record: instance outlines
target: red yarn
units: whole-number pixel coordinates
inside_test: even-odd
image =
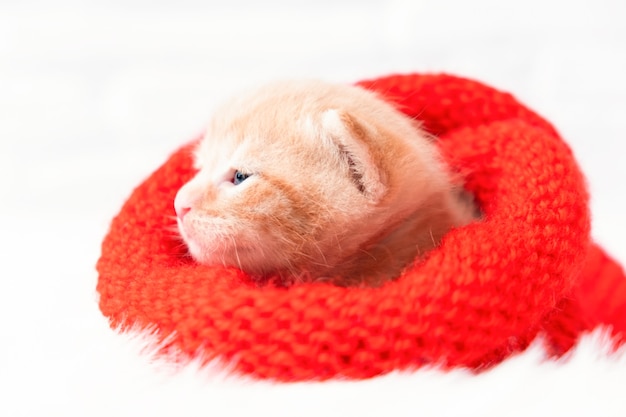
[[[342,288],[327,284],[311,283],[285,288],[258,286],[237,269],[197,265],[184,256],[185,249],[171,231],[175,191],[192,175],[189,146],[178,151],[133,192],[114,221],[102,247],[102,255],[98,263],[100,307],[113,326],[157,326],[163,338],[170,336],[173,345],[192,356],[201,350],[208,359],[221,358],[231,361],[238,371],[281,380],[323,379],[340,376],[362,378],[430,363],[483,369],[526,347],[539,332],[545,332],[556,355],[572,347],[581,332],[602,323],[614,326],[616,335],[626,331],[626,281],[622,269],[589,240],[588,198],[583,178],[570,150],[550,124],[508,95],[476,82],[446,75],[397,75],[359,83],[363,87],[378,91],[410,116],[423,120],[426,128],[440,138],[440,146],[447,160],[465,176],[467,188],[474,193],[484,214],[484,221],[451,231],[424,262],[409,269],[398,279],[379,288]]]

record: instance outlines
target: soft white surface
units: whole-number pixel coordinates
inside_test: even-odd
[[[509,91],[551,120],[571,144],[588,178],[593,197],[594,235],[617,259],[626,260],[625,140],[626,136],[626,1],[569,1],[526,0],[522,2],[381,0],[228,2],[190,0],[173,2],[132,0],[36,2],[0,1],[0,323],[3,332],[0,355],[0,416],[149,415],[418,415],[626,415],[626,362],[624,356],[606,360],[590,340],[567,366],[541,362],[538,348],[479,377],[423,371],[410,375],[393,375],[358,383],[303,384],[280,386],[225,379],[216,371],[190,369],[173,374],[138,352],[145,342],[113,333],[97,309],[95,264],[108,223],[134,186],[167,157],[168,153],[200,131],[215,104],[231,93],[264,80],[307,76],[347,82],[392,72],[443,71],[474,77]]]

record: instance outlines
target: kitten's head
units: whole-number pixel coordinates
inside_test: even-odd
[[[272,274],[322,276],[355,252],[361,250],[387,227],[412,210],[426,198],[435,183],[442,182],[435,150],[409,120],[371,93],[355,87],[325,84],[320,82],[289,82],[273,84],[232,101],[217,111],[196,151],[197,175],[180,189],[175,200],[179,229],[192,257],[200,263],[236,266],[253,275],[262,276]]]

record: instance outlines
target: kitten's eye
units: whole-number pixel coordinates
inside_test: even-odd
[[[233,178],[233,184],[236,185],[237,185],[246,180],[251,174],[247,174],[243,173],[242,172],[237,170],[234,175]]]

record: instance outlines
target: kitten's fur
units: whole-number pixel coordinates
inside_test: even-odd
[[[447,230],[470,222],[474,214],[470,204],[461,197],[431,140],[408,118],[370,92],[356,87],[310,81],[274,83],[233,100],[217,111],[196,151],[197,175],[178,191],[175,202],[179,229],[192,257],[200,263],[236,266],[256,277],[277,277],[287,284],[299,280],[329,280],[340,285],[377,285],[400,274],[403,268],[436,246]],[[237,185],[233,183],[236,172],[252,175]]]

